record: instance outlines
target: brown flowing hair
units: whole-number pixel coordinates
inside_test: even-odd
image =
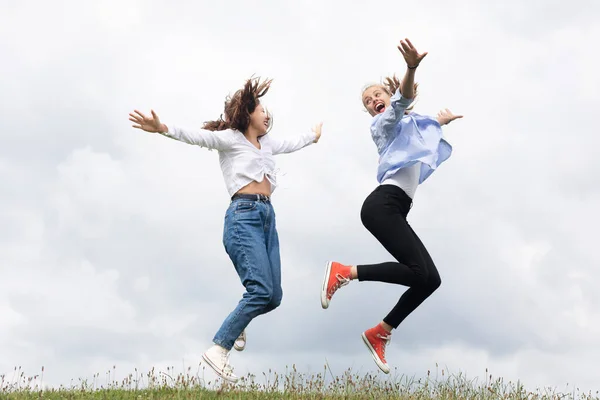
[[[250,114],[252,114],[260,103],[259,99],[265,95],[269,90],[272,79],[268,79],[263,82],[261,82],[259,77],[248,79],[243,88],[236,91],[233,96],[227,96],[224,106],[225,120],[222,113],[218,120],[204,122],[202,129],[213,131],[219,131],[229,129],[234,129],[243,133],[247,131],[250,123]]]
[[[375,86],[377,86],[384,90],[388,95],[393,96],[396,90],[400,89],[401,85],[401,81],[397,78],[395,74],[393,76],[384,78],[383,82],[380,84],[370,85],[365,88],[363,92],[369,88]],[[419,83],[415,82],[413,88],[414,86],[414,92],[413,101],[409,107],[405,110],[405,114],[409,114],[414,107],[414,101],[418,95],[418,87]]]

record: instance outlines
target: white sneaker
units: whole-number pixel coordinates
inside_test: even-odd
[[[245,329],[239,336],[234,343],[234,346],[235,350],[239,351],[243,351],[245,349],[246,343],[246,336]]]
[[[229,352],[224,348],[218,345],[212,345],[202,356],[203,360],[222,378],[232,383],[236,383],[239,378],[233,374],[233,370],[229,363]]]

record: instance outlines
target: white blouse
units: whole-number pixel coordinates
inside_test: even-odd
[[[220,131],[198,130],[189,130],[176,126],[168,125],[168,132],[160,132],[165,136],[186,143],[203,147],[210,150],[215,149],[219,152],[220,165],[229,195],[232,196],[239,190],[253,181],[261,182],[265,176],[271,183],[273,192],[277,186],[274,155],[293,152],[308,146],[316,140],[316,133],[312,131],[292,138],[278,138],[269,133],[259,138],[260,149],[253,145],[240,131],[229,129]]]

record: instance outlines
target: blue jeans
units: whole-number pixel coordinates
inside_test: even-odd
[[[212,341],[230,351],[233,346],[234,342],[253,318],[271,311],[280,305],[283,293],[281,285],[281,270],[278,235],[276,228],[274,208],[270,202],[244,199],[234,199],[226,211],[223,235],[223,244],[246,290],[237,306],[224,321]]]

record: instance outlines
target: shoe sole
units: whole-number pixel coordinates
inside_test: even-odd
[[[330,301],[327,298],[327,287],[331,270],[332,262],[328,262],[326,265],[325,275],[323,280],[321,292],[321,304],[323,309],[327,309]]]
[[[237,344],[238,340],[236,339],[233,346],[235,350],[239,351],[243,351],[245,349],[246,343],[246,337],[244,334],[244,338],[241,342],[244,344],[240,345]]]
[[[377,365],[384,373],[388,374],[390,371],[389,367],[382,363],[377,354],[375,350],[372,346],[371,344],[364,333],[362,333],[361,336],[363,340],[363,341],[369,350],[374,360]]]
[[[239,378],[237,377],[233,377],[224,375],[222,371],[205,355],[207,354],[203,354],[202,357],[205,362],[213,369],[218,376],[227,381],[231,383],[236,383]]]
[[[234,343],[234,349],[238,351],[243,351],[245,348],[245,342],[243,346],[238,346],[238,345]]]

